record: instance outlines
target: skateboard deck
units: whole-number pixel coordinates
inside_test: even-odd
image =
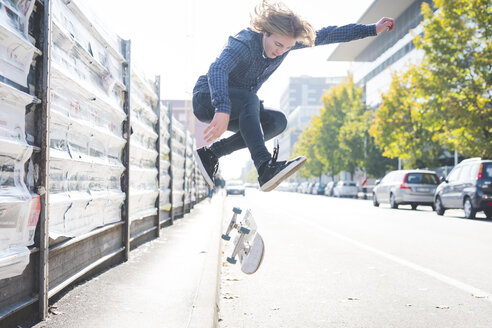
[[[237,234],[234,240],[234,249],[232,255],[226,259],[229,263],[233,264],[237,263],[236,256],[238,258],[241,264],[241,270],[247,274],[252,274],[256,272],[262,263],[264,252],[264,243],[262,237],[257,231],[257,226],[252,215],[250,210],[247,210],[242,219],[238,222],[237,216],[242,213],[241,209],[235,207],[233,210],[233,215],[226,232],[222,237],[225,240],[230,240],[230,236],[229,234],[233,229],[237,230]]]

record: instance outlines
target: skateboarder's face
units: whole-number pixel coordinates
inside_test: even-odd
[[[294,38],[274,33],[269,35],[268,33],[264,32],[262,41],[264,50],[267,57],[272,59],[282,55],[289,50],[295,45],[296,41]]]

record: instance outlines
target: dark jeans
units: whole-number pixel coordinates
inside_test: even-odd
[[[265,147],[265,141],[266,141],[278,135],[285,130],[287,123],[285,115],[281,112],[264,108],[257,95],[245,90],[230,88],[229,95],[231,102],[231,110],[228,130],[236,133],[229,137],[218,140],[211,145],[210,149],[219,157],[226,155],[243,148],[248,147],[255,166],[258,169],[262,164],[271,159],[271,155]],[[211,122],[215,113],[215,109],[211,103],[211,98],[209,93],[202,93],[200,92],[193,95],[193,111],[198,120],[207,123]]]

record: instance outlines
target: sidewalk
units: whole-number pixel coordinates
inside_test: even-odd
[[[151,327],[192,328],[217,327],[217,308],[220,267],[220,239],[223,210],[223,196],[217,193],[210,204],[207,199],[196,205],[192,211],[183,218],[176,221],[174,225],[161,230],[161,237],[141,246],[130,253],[130,260],[107,271],[66,293],[59,301],[54,304],[48,320],[37,324],[35,328],[48,327],[58,328],[65,327],[77,328],[88,327]]]

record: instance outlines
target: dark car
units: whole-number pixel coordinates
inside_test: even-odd
[[[322,195],[324,194],[324,190],[326,185],[318,182],[314,184],[311,190],[311,193],[315,195]]]
[[[443,182],[437,189],[434,198],[435,209],[438,215],[443,215],[446,209],[464,209],[465,217],[469,219],[474,219],[477,212],[483,211],[488,219],[492,219],[492,160],[483,160],[479,158],[471,158],[463,161],[456,166],[454,168]]]

